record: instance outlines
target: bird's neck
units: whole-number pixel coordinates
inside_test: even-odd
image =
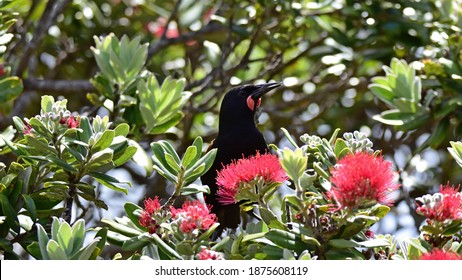
[[[232,120],[220,119],[219,126],[219,134],[228,133],[237,133],[245,131],[251,131],[256,130],[258,131],[256,124],[253,120]]]

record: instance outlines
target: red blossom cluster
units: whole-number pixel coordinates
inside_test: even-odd
[[[201,203],[199,200],[189,201],[188,200],[183,203],[182,208],[177,209],[172,206],[170,208],[172,215],[172,219],[178,222],[180,231],[187,234],[191,232],[196,229],[201,230],[207,230],[217,221],[217,217],[214,213],[210,213],[210,209],[206,205]]]
[[[388,197],[389,193],[399,188],[399,184],[395,181],[395,173],[392,169],[392,163],[383,159],[383,157],[363,152],[350,154],[340,159],[331,171],[332,176],[331,179],[332,187],[327,196],[331,199],[335,200],[339,209],[355,209],[372,202],[377,203],[390,204],[391,202]]]
[[[442,186],[441,184],[440,188],[440,192],[433,195],[427,195],[417,199],[417,201],[421,201],[422,205],[416,208],[416,212],[424,216],[429,220],[433,220],[435,221],[442,222],[446,220],[462,220],[462,193],[459,192],[459,187],[451,186],[449,184]]]
[[[446,251],[445,251],[441,249],[433,249],[431,252],[423,254],[420,259],[423,260],[462,260],[462,256],[454,252]]]
[[[224,260],[223,256],[219,253],[215,251],[211,250],[208,250],[204,248],[196,255],[196,258],[199,260]]]
[[[260,155],[258,152],[254,157],[240,159],[228,165],[219,172],[217,178],[217,184],[219,188],[217,192],[218,199],[222,204],[227,205],[236,203],[236,195],[238,194],[241,183],[249,183],[257,179],[262,179],[267,183],[281,183],[289,178],[286,174],[281,165],[277,156],[270,154],[266,154]]]
[[[155,220],[152,216],[153,214],[161,209],[161,205],[160,204],[159,199],[157,196],[153,199],[149,198],[145,200],[144,201],[144,209],[139,219],[139,224],[147,229],[149,233],[153,234],[154,233],[155,233],[158,227]]]
[[[64,124],[68,126],[68,128],[75,128],[79,127],[80,123],[80,119],[73,116],[70,116],[66,118],[61,118],[59,122],[64,125]]]

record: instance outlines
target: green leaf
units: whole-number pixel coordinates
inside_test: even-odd
[[[22,93],[23,89],[22,80],[17,77],[12,76],[14,77],[0,77],[0,103],[6,103],[14,100]]]
[[[55,101],[53,96],[47,95],[45,95],[41,97],[41,109],[43,113],[50,112],[52,111],[52,105],[53,105]]]
[[[374,84],[369,85],[369,88],[375,96],[385,103],[390,106],[393,106],[393,99],[396,98],[396,97],[391,88],[388,86],[376,83],[372,83]],[[375,82],[375,78],[373,78],[372,81]]]
[[[139,216],[134,213],[137,212],[141,212],[143,209],[139,206],[130,202],[128,202],[124,204],[125,213],[126,213],[128,217],[132,222],[134,224],[140,229],[144,231],[145,231],[145,228],[139,224]]]
[[[69,259],[65,252],[64,251],[55,240],[50,240],[47,245],[46,249],[51,260],[67,260]]]
[[[72,242],[71,247],[72,247],[72,251],[69,251],[68,256],[73,251],[77,250],[83,246],[85,238],[85,220],[81,219],[78,219],[73,225],[71,229]]]
[[[267,209],[260,207],[259,208],[260,214],[262,218],[263,221],[267,224],[269,228],[276,229],[284,230],[288,230],[287,226],[280,221],[278,219],[274,213],[268,209]]]
[[[361,221],[354,221],[353,223],[349,223],[345,225],[342,229],[341,233],[340,238],[346,239],[351,238],[360,232],[365,228],[365,223]]]
[[[332,239],[328,241],[328,243],[329,245],[336,248],[349,248],[360,247],[360,244],[352,240],[338,239]]]
[[[103,73],[97,73],[94,77],[90,79],[90,81],[94,86],[97,91],[105,97],[111,100],[113,100],[115,96],[114,87],[113,85],[106,77],[101,74]],[[101,96],[97,94],[87,94],[87,99],[94,105],[98,106],[102,106],[102,102],[99,97]]]
[[[94,239],[99,238],[99,240],[96,246],[99,249],[98,254],[95,254],[96,250],[94,252],[91,258],[92,259],[96,259],[97,256],[102,252],[106,245],[107,237],[108,233],[108,229],[106,228],[100,228],[97,232]]]
[[[335,140],[336,141],[339,131],[340,133],[340,128],[336,128],[330,138],[328,142],[328,145],[334,145]]]
[[[114,130],[106,130],[91,148],[91,152],[94,153],[100,152],[101,151],[109,147],[113,141],[115,136],[115,134]]]
[[[218,227],[219,225],[220,224],[216,222],[208,229],[196,239],[196,243],[199,244],[201,241],[208,240],[210,237]]]
[[[205,164],[203,164],[192,170],[193,169],[187,171],[186,174],[186,182],[188,183],[193,182],[199,177],[203,174],[205,173]]]
[[[289,143],[293,145],[293,147],[298,148],[298,146],[295,141],[287,130],[288,129],[282,128],[280,129],[282,130],[284,135],[287,139],[289,142]]]
[[[450,144],[451,146],[448,150],[453,158],[455,159],[458,164],[462,167],[462,142],[460,141],[454,142],[456,141],[450,141]]]
[[[308,158],[304,151],[300,148],[296,148],[295,150],[291,150],[286,148],[279,153],[281,160],[281,164],[283,168],[287,174],[292,180],[297,181],[302,177],[305,170],[307,166],[307,162]]]
[[[138,148],[134,146],[127,146],[125,150],[121,156],[114,155],[114,160],[113,160],[116,167],[120,166],[124,164],[134,157],[138,150]]]
[[[48,236],[44,228],[39,224],[37,224],[38,240],[40,251],[41,255],[43,260],[49,260],[50,258],[47,251],[47,245],[49,241],[49,240]]]
[[[27,139],[27,144],[36,149],[39,153],[43,154],[50,153],[54,155],[57,155],[57,151],[54,148],[50,147],[47,140],[43,138],[38,138],[32,137],[28,135],[25,135],[26,141]]]
[[[299,252],[303,251],[304,247],[305,247],[301,239],[294,234],[290,232],[282,230],[276,229],[271,229],[270,231],[265,234],[265,237],[280,247]]]
[[[83,154],[82,154],[78,151],[72,148],[68,145],[65,143],[63,143],[63,145],[66,149],[66,150],[70,152],[71,154],[79,163],[85,160],[85,158]]]
[[[22,195],[25,202],[26,209],[28,210],[30,218],[35,222],[37,219],[35,202],[34,201],[29,195],[25,194]]]
[[[332,249],[327,251],[325,254],[327,260],[364,260],[364,255],[360,252],[354,248],[334,248]]]
[[[160,142],[157,142],[151,143],[151,148],[153,152],[154,153],[152,158],[153,160],[154,166],[158,167],[160,169],[165,173],[172,176],[172,177],[176,177],[177,172],[167,163],[166,156],[165,157],[166,152],[163,147]]]
[[[133,237],[128,240],[124,241],[123,246],[122,244],[122,249],[126,251],[130,251],[139,250],[146,246],[152,242],[152,240],[149,236],[143,235],[138,235],[140,236],[135,236]]]
[[[155,234],[150,237],[155,241],[159,248],[164,253],[171,259],[183,259],[176,251],[165,243],[160,237]]]
[[[0,238],[0,248],[1,248],[3,252],[11,252],[15,249],[13,249],[13,244],[12,246],[11,241],[4,238]]]
[[[20,228],[18,219],[17,214],[7,197],[4,194],[0,193],[0,202],[2,210],[3,215],[7,216],[6,217],[6,223],[8,226],[10,228],[19,235],[19,233]]]
[[[404,241],[411,246],[408,247],[407,256],[408,254],[408,259],[417,259],[419,258],[421,254],[428,253],[428,250],[422,245],[420,240],[417,238],[409,238]]]
[[[97,181],[103,185],[113,190],[124,193],[127,195],[128,194],[128,190],[126,188],[120,187],[114,184],[115,183],[120,183],[117,179],[113,177],[102,173],[94,172],[90,172],[89,175],[91,175]]]
[[[80,124],[79,129],[80,127],[81,131],[79,131],[79,138],[82,142],[87,143],[92,135],[92,127],[88,118],[84,116],[81,116],[80,120]]]
[[[181,242],[176,245],[176,251],[181,255],[189,256],[194,255],[194,251],[190,243],[185,242]]]
[[[43,259],[41,255],[39,243],[35,241],[33,242],[27,246],[27,252],[36,259],[38,260]]]
[[[321,247],[321,245],[317,239],[313,237],[302,234],[301,237],[301,239],[304,243],[312,245],[317,247]]]
[[[209,170],[213,163],[217,152],[217,149],[212,149],[206,154],[202,157],[190,168],[186,171],[185,176],[185,180],[187,183],[195,181],[195,180]],[[201,172],[197,172],[197,169],[204,164],[204,168]]]
[[[199,136],[197,137],[196,137],[192,144],[192,146],[196,147],[196,154],[195,158],[191,161],[191,164],[193,164],[201,157],[202,153],[203,143],[203,139]],[[188,168],[191,166],[185,166]]]
[[[128,135],[130,128],[130,126],[129,125],[125,123],[122,123],[118,125],[117,126],[114,130],[115,134],[115,136],[121,136],[126,137]]]
[[[163,122],[158,122],[151,130],[147,131],[150,134],[155,135],[157,134],[161,134],[165,132],[172,127],[173,127],[179,123],[183,118],[184,117],[184,113],[180,111],[176,111],[173,116]]]
[[[51,234],[51,239],[56,240],[58,239],[59,229],[60,226],[62,222],[64,222],[65,221],[61,218],[56,217],[52,217]]]
[[[389,206],[377,204],[371,210],[371,214],[378,218],[384,218],[389,211],[390,211],[390,207]]]
[[[134,228],[132,228],[126,225],[113,221],[109,219],[104,218],[100,221],[108,225],[115,231],[124,235],[125,236],[130,237],[137,236],[143,233],[144,232]]]
[[[166,161],[169,166],[177,173],[180,171],[180,167],[176,161],[175,162],[174,156],[173,156],[168,152],[164,154],[165,158]]]
[[[70,241],[72,240],[71,229],[70,225],[66,222],[62,222],[58,230],[57,243],[58,243],[60,248],[64,251],[67,256],[72,254],[73,247],[73,243]]]
[[[101,208],[105,210],[108,210],[108,208],[107,204],[103,201],[96,198],[94,194],[91,194],[83,192],[77,192],[77,195],[90,202],[92,202],[94,203],[96,207]]]
[[[163,140],[159,141],[159,142],[162,147],[162,148],[166,153],[170,154],[173,158],[173,159],[178,166],[181,164],[181,160],[174,148],[168,141]]]
[[[96,153],[92,155],[85,168],[88,171],[101,171],[100,169],[106,165],[111,164],[112,164],[113,152],[113,150],[107,148],[103,150]]]
[[[335,143],[334,150],[335,156],[336,154],[336,159],[338,160],[347,155],[351,153],[351,151],[348,147],[345,140],[338,138]]]
[[[62,201],[67,197],[67,187],[54,187],[47,189],[42,189],[30,194],[31,198],[34,200],[37,210],[37,216],[40,217],[39,212],[44,210],[48,210],[55,206]]]
[[[95,238],[92,242],[83,248],[80,249],[76,254],[71,257],[71,259],[76,260],[74,259],[81,260],[89,260],[92,256],[93,255],[95,250],[100,250],[96,248],[100,240],[100,238]]]
[[[47,139],[52,139],[52,137],[53,137],[51,133],[45,126],[42,122],[35,118],[31,118],[29,121],[30,126],[40,135],[46,138]]]
[[[196,146],[189,146],[186,151],[184,155],[181,163],[183,167],[187,169],[190,165],[194,163],[194,158],[195,160],[196,156],[198,153]]]
[[[210,188],[207,186],[205,185],[191,184],[187,186],[182,188],[181,189],[181,195],[183,195],[185,196],[194,194],[199,193],[203,193],[210,194]]]
[[[45,158],[48,160],[48,161],[53,163],[64,170],[69,171],[73,173],[77,173],[77,169],[63,160],[53,155],[50,155]]]
[[[323,178],[329,181],[330,181],[330,177],[327,173],[322,167],[322,164],[319,162],[315,162],[314,164],[313,162],[313,167],[317,174]]]

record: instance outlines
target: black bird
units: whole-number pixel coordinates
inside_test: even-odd
[[[269,151],[267,144],[262,134],[256,126],[256,112],[261,102],[261,97],[273,89],[279,87],[282,83],[269,83],[257,85],[245,85],[237,87],[229,91],[225,96],[222,102],[219,117],[219,129],[217,137],[212,143],[210,148],[217,148],[217,152],[216,157],[212,166],[201,178],[202,183],[209,186],[211,193],[205,196],[206,202],[212,206],[211,211],[217,215],[220,226],[216,231],[215,238],[220,235],[224,228],[236,228],[240,222],[240,210],[238,204],[226,205],[222,205],[217,199],[216,194],[218,187],[216,183],[217,172],[234,160],[255,155],[257,152],[263,154]]]

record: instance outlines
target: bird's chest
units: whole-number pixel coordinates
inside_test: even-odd
[[[221,163],[225,164],[225,165],[229,163],[233,160],[254,155],[258,152],[263,153],[267,150],[267,145],[263,136],[258,130],[253,131],[243,130],[238,130],[231,133],[221,135],[216,139],[215,146],[218,148],[217,153],[217,157]]]

